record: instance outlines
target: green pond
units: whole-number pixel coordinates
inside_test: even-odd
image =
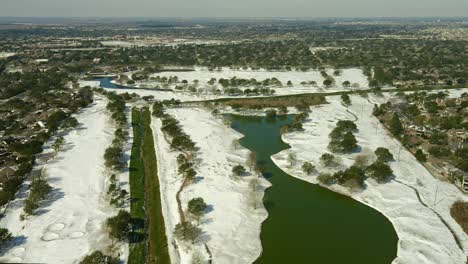
[[[262,169],[264,177],[272,183],[272,187],[268,189],[265,194],[264,203],[269,215],[262,225],[261,236],[263,251],[255,263],[280,263],[355,264],[382,264],[391,263],[396,256],[398,238],[390,221],[379,212],[346,196],[331,191],[320,186],[302,181],[285,173],[272,162],[270,156],[290,147],[280,138],[280,127],[291,122],[293,116],[279,117],[273,120],[268,120],[264,117],[244,116],[231,115],[232,128],[245,135],[240,142],[243,146],[255,152],[257,156],[257,163]]]

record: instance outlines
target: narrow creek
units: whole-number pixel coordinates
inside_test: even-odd
[[[270,156],[290,147],[281,140],[280,127],[292,121],[293,116],[279,117],[273,120],[269,120],[264,117],[244,116],[231,115],[232,128],[246,136],[240,140],[241,145],[255,152],[257,156],[257,164],[262,168],[264,177],[273,185],[265,192],[264,203],[269,215],[263,224],[261,230],[261,238],[263,250],[261,255],[255,262],[256,264],[295,263],[340,264],[344,263],[359,264],[382,264],[391,263],[396,256],[398,239],[397,235],[390,221],[379,212],[351,198],[331,191],[320,186],[302,181],[287,174],[274,164]]]

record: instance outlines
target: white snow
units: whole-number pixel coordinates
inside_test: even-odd
[[[100,81],[94,80],[79,80],[78,83],[80,87],[84,87],[88,86],[93,88],[95,87],[99,87],[100,85]]]
[[[42,202],[37,214],[29,217],[25,221],[20,221],[20,216],[23,212],[23,202],[28,188],[24,185],[15,199],[10,205],[0,225],[10,230],[15,238],[15,243],[0,258],[0,262],[55,263],[77,263],[86,255],[95,250],[107,251],[111,244],[105,226],[106,218],[116,215],[117,209],[110,206],[106,198],[107,186],[109,176],[105,169],[103,156],[105,148],[109,146],[113,138],[114,126],[106,110],[106,100],[95,96],[95,102],[90,106],[84,109],[75,116],[80,124],[78,128],[71,131],[64,135],[65,143],[64,147],[57,156],[47,162],[44,167],[46,179],[53,188],[50,198],[46,201]],[[44,163],[44,157],[52,153],[50,146],[53,139],[44,147],[44,152],[38,160],[37,168],[41,168]],[[116,244],[116,247],[123,261],[128,254],[128,246]],[[120,177],[124,184],[123,188],[128,188],[128,177],[124,172]]]
[[[199,242],[189,250],[182,244],[178,242],[178,249],[170,246],[170,252],[173,263],[190,263],[191,253],[195,251],[207,256],[203,243],[207,244],[212,254],[214,263],[251,263],[261,254],[260,230],[261,224],[268,214],[261,204],[255,209],[249,205],[247,199],[249,190],[248,183],[254,176],[236,178],[231,171],[233,166],[239,164],[245,164],[249,151],[232,143],[243,136],[224,124],[221,118],[215,118],[205,109],[171,109],[166,111],[176,118],[181,124],[184,131],[189,134],[199,149],[195,157],[196,163],[195,169],[198,173],[196,181],[185,188],[181,195],[182,204],[185,208],[191,198],[202,197],[213,210],[206,214],[199,226],[204,232]],[[171,150],[161,131],[161,121],[153,118],[153,131],[155,138],[158,162],[158,174],[160,178],[164,214],[169,245],[175,245],[172,233],[176,224],[180,221],[175,196],[182,182],[182,176],[177,174],[177,167],[176,158],[179,153]],[[260,179],[261,189],[266,188],[269,184],[266,180]]]
[[[285,86],[288,81],[290,81],[297,86],[302,82],[315,81],[320,87],[325,79],[318,70],[302,71],[272,71],[264,69],[253,70],[251,69],[233,69],[226,67],[224,67],[219,70],[210,71],[205,67],[194,67],[194,71],[174,72],[167,71],[165,72],[157,73],[150,75],[153,77],[159,76],[164,77],[178,76],[179,81],[186,80],[190,83],[197,79],[201,84],[205,84],[212,78],[221,79],[219,78],[229,79],[236,76],[239,79],[248,79],[255,78],[258,82],[269,78],[276,78],[281,81]],[[333,69],[327,69],[326,72],[335,79],[338,87],[346,80],[350,81],[352,83],[356,83],[361,87],[365,88],[368,87],[368,82],[367,78],[363,73],[361,69],[355,68],[350,68],[348,69],[342,69],[340,76],[333,76]]]
[[[0,59],[6,58],[16,55],[16,53],[10,52],[0,52]]]
[[[356,156],[362,153],[373,155],[373,151],[378,147],[386,147],[392,152],[396,160],[390,164],[399,183],[394,181],[384,184],[379,184],[370,179],[366,181],[367,187],[361,192],[351,192],[345,188],[334,184],[331,189],[343,193],[376,209],[384,214],[393,224],[399,237],[398,250],[398,256],[393,263],[465,263],[468,250],[468,237],[450,215],[450,206],[457,200],[468,201],[467,197],[453,184],[441,181],[432,176],[415,158],[411,153],[405,150],[397,140],[392,137],[372,114],[373,105],[365,98],[358,96],[351,96],[352,104],[348,109],[358,117],[356,124],[359,130],[355,135],[362,149],[361,153],[349,155],[339,155],[343,165],[348,166],[352,165]],[[319,158],[323,153],[328,152],[327,146],[329,142],[328,135],[335,126],[336,122],[341,119],[347,119],[354,120],[354,116],[347,112],[338,96],[330,96],[326,99],[331,103],[313,107],[311,115],[304,125],[304,131],[290,133],[283,135],[283,140],[291,145],[291,149],[285,150],[273,156],[273,160],[278,166],[291,175],[312,183],[317,183],[316,175],[307,176],[301,169],[302,162],[309,161],[316,165],[319,171],[328,171],[319,164]],[[449,230],[431,209],[438,212],[454,231],[461,241],[464,251],[460,250]],[[287,160],[289,153],[295,153],[299,162],[295,166],[291,167]],[[422,201],[432,209],[423,206],[418,200],[415,191],[408,186],[417,189],[421,196]],[[381,98],[370,95],[372,102],[377,101],[382,104],[389,98]]]
[[[157,76],[165,77],[178,76],[179,81],[186,80],[191,84],[195,80],[199,81],[197,92],[179,91],[159,91],[147,89],[115,89],[105,88],[108,90],[112,90],[118,93],[133,92],[143,96],[152,95],[159,100],[171,99],[174,98],[183,101],[197,101],[221,98],[255,97],[253,96],[232,96],[222,93],[218,95],[212,93],[214,89],[222,89],[220,85],[216,83],[213,87],[206,83],[212,78],[220,79],[221,78],[229,79],[235,76],[238,78],[249,79],[254,78],[260,81],[274,77],[282,81],[283,87],[270,87],[275,90],[275,96],[296,94],[309,93],[331,93],[335,92],[365,89],[369,89],[367,77],[363,73],[361,69],[356,68],[342,69],[340,76],[333,76],[333,69],[328,69],[327,73],[335,79],[336,85],[325,89],[322,84],[324,79],[318,70],[306,71],[269,71],[264,69],[256,70],[235,70],[228,68],[223,68],[218,71],[210,71],[204,67],[194,67],[195,71],[177,72],[163,72],[151,75],[154,77]],[[138,81],[133,86],[139,88],[150,88],[162,85],[155,81]],[[317,81],[317,87],[299,85],[303,81]],[[356,87],[344,87],[340,84],[348,79]],[[93,87],[98,87],[97,83],[80,81],[81,86],[89,85]],[[286,84],[290,79],[294,85],[288,87]],[[175,84],[171,84],[167,88],[174,90]],[[237,87],[242,90],[256,87]]]
[[[264,69],[255,70],[249,69],[232,69],[225,67],[215,71],[210,71],[204,67],[194,67],[194,71],[176,72],[167,71],[150,75],[153,77],[159,76],[168,78],[172,76],[177,76],[179,81],[186,80],[191,83],[198,79],[199,83],[198,88],[205,89],[207,94],[212,88],[207,83],[211,78],[215,78],[217,82],[220,78],[229,79],[236,77],[239,79],[250,79],[254,78],[258,81],[262,81],[266,79],[276,78],[282,82],[283,87],[271,87],[276,91],[275,95],[282,95],[306,93],[324,92],[327,93],[355,89],[366,89],[369,87],[367,78],[361,69],[356,68],[342,69],[340,76],[333,76],[333,69],[327,69],[326,72],[335,79],[336,84],[326,89],[323,85],[324,78],[318,70],[302,71],[271,71]],[[146,87],[156,86],[157,82],[137,82],[137,86]],[[314,80],[317,84],[317,87],[308,86],[304,86],[299,83],[304,82],[309,82]],[[356,87],[343,87],[342,84],[346,79]],[[214,87],[223,90],[219,84],[215,83]],[[288,81],[292,82],[293,86],[286,86]],[[243,90],[247,87],[238,87]],[[219,95],[225,98],[226,95]]]

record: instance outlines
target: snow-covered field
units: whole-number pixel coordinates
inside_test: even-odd
[[[158,173],[160,177],[164,215],[166,224],[166,231],[170,247],[170,252],[173,263],[190,263],[192,252],[197,252],[208,259],[204,243],[209,247],[215,263],[252,263],[261,253],[260,231],[261,223],[267,216],[267,211],[260,205],[256,210],[248,203],[249,182],[254,176],[245,176],[238,178],[232,175],[232,166],[245,163],[250,152],[246,149],[232,143],[243,136],[222,123],[223,119],[212,117],[209,111],[202,109],[171,109],[166,111],[176,118],[181,124],[184,131],[189,135],[199,148],[195,158],[195,169],[198,173],[196,181],[185,188],[181,195],[182,205],[186,208],[188,201],[193,198],[202,197],[211,209],[202,220],[199,227],[203,230],[203,234],[199,242],[191,246],[190,251],[186,245],[178,243],[178,249],[174,247],[174,238],[172,234],[175,226],[180,220],[177,207],[176,194],[182,182],[182,176],[177,173],[177,167],[176,158],[179,153],[171,150],[160,129],[161,125],[160,119],[153,119],[152,126],[155,138],[158,163]],[[261,180],[261,189],[266,188],[269,183],[265,180]]]
[[[362,192],[352,193],[343,187],[336,185],[330,186],[333,190],[344,193],[382,212],[393,224],[399,237],[398,250],[398,256],[393,263],[432,263],[465,263],[468,250],[468,237],[450,215],[450,208],[453,202],[459,200],[468,201],[468,197],[461,192],[457,187],[450,183],[441,181],[432,176],[415,158],[412,154],[405,150],[397,140],[392,137],[372,114],[373,105],[365,98],[358,96],[351,96],[352,104],[348,109],[358,117],[356,124],[359,130],[355,135],[362,149],[361,153],[349,155],[338,155],[344,168],[352,165],[357,155],[364,153],[373,156],[373,151],[378,147],[387,147],[397,160],[390,163],[397,181],[392,181],[385,184],[379,184],[369,178],[366,182],[367,186]],[[327,146],[329,142],[328,135],[335,126],[336,122],[341,119],[355,120],[354,116],[347,112],[338,96],[330,96],[326,99],[331,103],[313,107],[310,117],[304,124],[304,131],[290,133],[283,135],[283,140],[291,145],[290,149],[282,151],[272,157],[276,164],[291,175],[312,183],[317,183],[316,174],[309,176],[302,171],[301,166],[304,161],[309,161],[316,165],[319,171],[328,171],[319,164],[319,158],[323,153],[328,152]],[[433,210],[437,212],[449,225],[455,232],[462,244],[463,252],[458,246],[453,236]],[[295,153],[299,162],[292,168],[287,160],[289,153]],[[370,95],[371,102],[384,103],[388,98],[377,97]],[[426,207],[419,201],[414,189],[418,191],[422,201],[431,208]]]
[[[8,52],[0,52],[0,59],[5,58],[6,58],[16,55],[16,53]]]
[[[270,87],[275,90],[275,96],[308,93],[328,93],[364,89],[369,89],[367,77],[363,73],[361,69],[353,68],[341,70],[340,76],[333,76],[333,70],[328,68],[327,73],[335,79],[336,84],[328,88],[323,87],[323,83],[324,77],[321,76],[320,71],[278,71],[256,70],[235,70],[228,68],[223,68],[219,71],[210,71],[203,67],[194,67],[195,71],[181,72],[163,72],[151,75],[154,77],[157,76],[163,77],[178,76],[179,81],[186,80],[191,84],[195,80],[199,81],[197,88],[197,92],[181,91],[157,91],[137,89],[115,89],[105,88],[108,90],[113,90],[119,93],[134,92],[142,96],[154,95],[158,100],[162,100],[174,98],[183,101],[197,101],[214,99],[219,98],[246,97],[248,96],[232,96],[223,93],[214,95],[213,90],[218,89],[223,90],[219,84],[209,85],[207,83],[212,77],[218,80],[221,78],[229,79],[235,76],[238,78],[249,79],[254,78],[260,81],[274,77],[280,80],[284,86],[280,87]],[[137,88],[149,88],[161,86],[161,83],[154,81],[137,81],[133,86]],[[85,86],[98,87],[99,83],[95,81],[79,81],[81,87]],[[304,86],[299,83],[304,82],[314,81],[319,85],[315,86]],[[355,87],[343,87],[342,84],[347,79]],[[181,84],[171,84],[166,88],[174,90],[175,86]],[[286,84],[290,79],[294,85],[288,87]],[[242,90],[256,87],[236,87]],[[131,72],[126,74],[131,76]]]
[[[318,70],[302,71],[271,71],[264,69],[255,70],[247,69],[231,69],[227,67],[224,67],[220,70],[210,71],[204,67],[195,67],[194,71],[178,72],[170,72],[170,71],[152,74],[151,77],[157,77],[155,76],[165,77],[178,76],[180,81],[185,80],[192,84],[194,80],[198,80],[200,84],[205,84],[212,78],[219,80],[220,78],[229,79],[236,77],[239,79],[256,79],[258,82],[269,78],[276,78],[284,84],[285,86],[289,80],[295,86],[300,86],[301,82],[315,81],[320,87],[325,79]],[[363,73],[361,69],[355,68],[351,68],[347,69],[342,69],[340,76],[333,76],[333,69],[326,69],[327,74],[335,79],[337,87],[342,88],[342,83],[347,80],[352,84],[354,83],[361,88],[368,88],[368,82],[367,78]],[[305,87],[310,90],[314,87]],[[278,91],[282,89],[279,87]]]
[[[106,171],[103,158],[104,150],[110,145],[113,138],[114,126],[106,110],[106,100],[95,96],[95,102],[76,115],[80,124],[78,128],[71,131],[64,135],[65,143],[64,148],[53,158],[44,165],[44,156],[51,154],[50,142],[45,145],[44,152],[38,159],[37,168],[45,167],[46,179],[53,188],[52,192],[48,200],[42,202],[37,214],[29,217],[23,221],[19,220],[23,210],[23,201],[26,195],[27,188],[23,187],[14,201],[10,204],[0,225],[10,230],[16,239],[0,258],[0,262],[55,263],[77,263],[86,255],[95,250],[107,251],[112,244],[104,227],[106,219],[116,214],[117,210],[109,205],[106,195],[109,176]],[[128,246],[116,244],[115,248],[124,261],[128,254]],[[128,173],[123,173],[119,176],[124,189],[128,189]]]
[[[100,82],[96,80],[80,80],[78,83],[80,87],[84,87],[88,86],[94,88],[96,88],[100,86]]]
[[[468,201],[467,197],[452,184],[436,179],[407,151],[385,129],[372,115],[373,103],[384,103],[392,97],[392,93],[385,93],[383,97],[369,95],[369,100],[359,96],[351,96],[352,104],[348,110],[354,114],[348,113],[337,96],[327,96],[328,104],[313,107],[311,115],[304,125],[304,131],[285,134],[282,139],[291,145],[291,149],[285,150],[272,157],[276,164],[291,175],[312,183],[317,183],[316,175],[307,176],[301,170],[302,161],[309,161],[316,165],[319,171],[328,171],[319,164],[319,158],[324,152],[328,152],[329,134],[339,119],[355,120],[359,130],[356,135],[359,144],[362,148],[361,153],[349,155],[338,155],[343,168],[351,165],[356,157],[362,153],[373,157],[373,151],[378,147],[387,147],[397,160],[390,163],[397,179],[385,184],[379,184],[370,179],[366,181],[367,187],[361,192],[352,193],[343,187],[336,185],[330,186],[333,190],[344,193],[380,211],[392,222],[399,237],[398,248],[398,256],[393,263],[465,263],[468,250],[468,237],[450,215],[450,206],[457,200]],[[175,242],[172,234],[175,225],[180,221],[177,209],[176,194],[182,183],[182,176],[177,174],[176,152],[170,150],[168,143],[160,130],[161,126],[160,120],[154,118],[152,126],[155,138],[164,213],[171,257],[174,263],[190,263],[192,252],[198,252],[208,258],[203,243],[207,244],[213,254],[213,261],[220,263],[250,263],[261,253],[261,246],[259,237],[261,221],[268,215],[264,208],[253,210],[249,208],[246,200],[248,189],[248,180],[234,180],[231,175],[232,165],[245,163],[249,151],[240,147],[234,148],[232,142],[242,136],[222,123],[223,121],[212,116],[206,109],[171,109],[167,112],[176,117],[180,122],[185,132],[189,134],[199,147],[196,170],[201,178],[185,189],[181,196],[183,207],[191,198],[202,197],[213,209],[206,216],[200,225],[204,232],[200,242],[188,248]],[[158,100],[175,98],[184,101],[214,99],[214,95],[196,95],[185,92],[170,92],[128,89],[112,89],[118,92],[135,92],[142,96],[153,95]],[[296,166],[290,168],[287,157],[290,152],[295,153],[299,161]],[[443,218],[461,242],[463,250],[459,248],[452,234],[439,217]],[[450,90],[450,96],[458,96],[468,89]],[[287,87],[276,90],[296,89]],[[266,187],[268,182],[261,182]],[[198,74],[197,79],[203,81]]]

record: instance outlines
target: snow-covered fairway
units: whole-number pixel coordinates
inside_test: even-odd
[[[225,125],[221,118],[215,118],[206,109],[170,109],[166,111],[180,121],[183,130],[189,135],[199,148],[195,158],[195,169],[198,173],[195,182],[186,187],[180,196],[185,211],[188,200],[198,197],[202,197],[211,209],[201,221],[200,228],[204,231],[199,242],[192,246],[193,251],[203,254],[205,259],[209,259],[203,243],[206,243],[212,254],[214,263],[252,263],[261,253],[260,231],[261,223],[268,216],[266,211],[261,204],[255,211],[248,201],[249,181],[253,176],[234,177],[231,171],[233,166],[239,164],[245,164],[249,151],[241,146],[233,146],[233,142],[243,136]],[[158,163],[158,171],[161,183],[163,206],[169,244],[173,245],[173,238],[172,234],[175,225],[180,221],[175,198],[182,181],[182,176],[177,173],[176,157],[179,153],[169,149],[169,146],[160,130],[161,122],[153,118],[153,131],[155,135]],[[179,245],[178,249],[170,247],[171,258],[174,263],[190,263],[191,251],[187,251],[185,246]],[[264,189],[269,183],[265,180],[259,180]]]
[[[438,180],[434,177],[415,159],[413,155],[404,149],[399,142],[390,135],[372,114],[373,104],[366,99],[358,96],[351,96],[352,104],[348,109],[358,117],[356,124],[359,130],[355,135],[362,149],[361,153],[372,155],[374,150],[378,147],[387,147],[397,160],[390,163],[396,178],[399,182],[394,181],[384,184],[378,184],[370,179],[366,181],[367,185],[366,189],[361,192],[351,193],[345,188],[336,185],[330,186],[333,190],[345,193],[383,213],[393,224],[399,237],[398,256],[393,263],[407,264],[412,263],[416,264],[425,263],[429,264],[444,263],[448,264],[465,263],[468,250],[468,238],[461,228],[452,218],[449,211],[451,204],[457,200],[467,201],[468,197],[452,184]],[[291,149],[283,151],[273,156],[274,162],[280,167],[291,175],[313,183],[317,183],[316,175],[307,176],[301,169],[302,162],[309,161],[316,165],[319,171],[326,171],[319,163],[319,158],[323,153],[328,152],[327,146],[329,142],[328,135],[339,119],[356,119],[353,115],[347,112],[339,97],[326,97],[330,104],[322,105],[313,107],[310,117],[304,124],[304,131],[285,134],[282,140],[291,145]],[[440,214],[459,238],[464,248],[464,252],[458,247],[454,238],[449,230],[432,210]],[[339,155],[343,165],[350,166],[358,154]],[[290,167],[287,158],[290,152],[296,153],[298,161],[295,166]],[[370,101],[384,102],[389,98],[382,98],[371,96]],[[414,189],[418,190],[422,201],[431,208],[426,207],[419,201]]]
[[[216,83],[212,86],[206,83],[212,78],[219,80],[220,78],[229,79],[233,77],[248,79],[255,78],[258,82],[270,78],[278,78],[282,83],[283,87],[271,87],[275,92],[275,96],[309,93],[330,93],[343,91],[360,90],[369,88],[367,77],[363,73],[361,69],[356,68],[342,69],[340,76],[333,76],[333,70],[328,68],[327,73],[334,78],[336,83],[330,87],[326,88],[322,84],[325,79],[318,70],[304,71],[270,71],[262,69],[260,70],[235,70],[228,68],[223,68],[219,71],[210,71],[203,67],[194,67],[195,71],[179,72],[163,72],[151,75],[154,76],[166,77],[177,76],[179,81],[186,80],[191,84],[195,80],[199,81],[197,88],[198,92],[180,91],[173,89],[177,84],[171,84],[167,88],[175,91],[160,91],[148,89],[125,89],[105,88],[118,93],[136,93],[142,96],[153,96],[158,100],[166,100],[174,98],[183,101],[198,101],[225,98],[254,97],[245,95],[239,96],[232,96],[224,93],[218,94],[213,93],[213,89],[218,89],[223,90],[221,86]],[[153,88],[162,85],[154,81],[137,81],[134,86],[138,88]],[[86,81],[82,80],[78,83],[82,86],[98,87],[100,82],[94,81]],[[299,83],[304,82],[316,81],[317,86],[304,86]],[[357,87],[343,87],[342,83],[347,80]],[[243,90],[256,87],[237,87]],[[293,81],[291,86],[286,85],[289,80]],[[123,74],[131,75],[131,71]],[[117,84],[115,80],[111,82]]]
[[[95,101],[91,106],[84,109],[76,116],[80,124],[78,129],[73,130],[64,136],[65,140],[64,149],[54,158],[45,165],[46,179],[53,188],[50,199],[42,203],[37,215],[33,215],[24,221],[20,221],[24,196],[18,197],[10,206],[0,225],[9,229],[16,238],[16,245],[4,253],[0,258],[0,262],[51,263],[78,263],[82,257],[96,250],[105,250],[110,246],[111,242],[105,230],[105,220],[109,217],[115,215],[117,210],[109,206],[109,202],[105,199],[108,177],[105,170],[103,156],[105,148],[112,142],[114,128],[106,110],[106,100],[95,97]],[[128,255],[124,246],[120,248],[122,256]],[[51,153],[50,147],[46,145],[44,154]],[[39,158],[40,166],[43,161]]]
[[[195,67],[194,71],[180,72],[170,72],[170,71],[152,74],[154,77],[158,76],[163,77],[178,76],[179,81],[186,80],[190,83],[197,79],[201,84],[205,84],[212,78],[219,80],[220,78],[229,79],[235,77],[239,79],[256,79],[258,82],[269,78],[276,78],[281,81],[285,86],[288,81],[292,81],[293,85],[298,85],[303,82],[315,81],[320,87],[325,79],[318,70],[302,71],[271,71],[264,69],[255,70],[247,69],[232,69],[225,67],[218,71],[210,71],[204,67]],[[338,76],[333,76],[333,69],[327,69],[326,71],[328,75],[334,78],[338,87],[342,87],[342,83],[347,80],[352,84],[355,83],[363,88],[368,87],[368,82],[367,78],[363,73],[361,69],[355,68],[341,70],[341,74]]]

